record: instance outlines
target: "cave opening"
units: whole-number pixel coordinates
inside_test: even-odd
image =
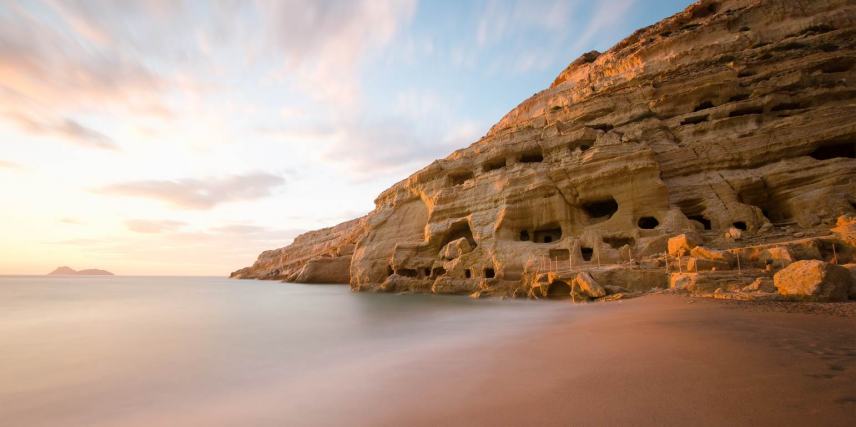
[[[463,221],[452,224],[446,234],[440,246],[441,248],[446,246],[450,242],[464,237],[472,247],[476,247],[477,243],[474,238],[468,221]]]
[[[447,272],[446,271],[443,267],[434,267],[431,273],[431,277],[435,278],[443,275]]]
[[[519,240],[522,241],[528,241],[530,240],[530,236],[528,231],[526,230],[521,230],[519,236]]]
[[[472,172],[460,172],[458,173],[454,173],[449,175],[449,179],[452,186],[460,185],[464,183],[469,180],[473,179],[474,177]]]
[[[571,287],[565,282],[560,280],[556,280],[549,284],[547,293],[547,297],[551,299],[565,299],[570,298],[571,294]]]
[[[589,261],[591,260],[594,253],[593,248],[589,247],[581,247],[580,250],[581,255],[584,261]]]
[[[637,222],[638,227],[642,229],[654,229],[659,225],[659,221],[655,217],[651,216],[644,216],[639,218]]]
[[[681,125],[689,125],[701,123],[707,121],[709,116],[705,114],[700,116],[692,117],[685,118],[685,119],[681,121]]]
[[[401,268],[396,271],[397,275],[408,277],[415,277],[417,276],[417,272],[415,269],[405,268]]]
[[[693,111],[696,112],[714,107],[713,103],[710,101],[703,101],[696,106]]]
[[[597,220],[605,220],[611,218],[614,213],[618,211],[618,205],[615,199],[610,196],[608,199],[604,199],[583,203],[582,208],[588,216],[589,218]]]
[[[431,275],[431,271],[430,267],[425,267],[423,270],[425,278],[426,277],[430,277]]]
[[[391,276],[394,272],[394,271],[391,265],[387,265],[387,276]]]
[[[837,158],[856,158],[856,140],[852,139],[845,139],[843,140],[826,142],[822,143],[809,154],[810,157],[819,160],[827,160]]]
[[[488,172],[504,168],[507,166],[507,160],[503,157],[499,157],[501,158],[497,158],[487,161],[483,166],[483,172]]]
[[[790,209],[784,200],[780,200],[780,196],[769,188],[763,180],[743,187],[738,193],[738,202],[759,208],[764,216],[770,221],[774,223],[786,222],[792,218],[792,214]]]
[[[746,222],[742,221],[736,221],[731,224],[734,226],[734,227],[740,230],[747,230],[747,226]]]
[[[737,117],[747,115],[757,115],[763,113],[763,108],[756,106],[751,106],[743,108],[735,109],[729,113],[729,117]]]
[[[635,239],[631,237],[619,236],[605,236],[602,241],[615,249],[619,249],[624,246],[627,245],[632,247],[635,243]]]
[[[699,222],[705,230],[712,230],[712,222],[703,214],[706,209],[703,199],[697,198],[692,198],[676,202],[681,211],[688,219]]]
[[[465,269],[464,274],[465,278],[467,278],[468,279],[472,277],[472,273],[471,269]]]
[[[595,124],[588,126],[593,129],[598,130],[605,132],[609,132],[610,131],[614,128],[613,125],[609,124]]]
[[[543,161],[543,153],[540,151],[532,151],[534,152],[529,152],[521,154],[518,160],[521,163],[539,163]]]
[[[485,268],[484,271],[484,277],[487,278],[494,278],[495,276],[495,272],[494,268]]]
[[[704,216],[702,215],[687,215],[688,219],[701,223],[705,231],[706,230],[711,230],[712,228],[712,222]]]
[[[555,241],[561,240],[562,236],[562,230],[559,226],[554,224],[535,230],[533,234],[534,239],[532,240],[536,243],[551,243]]]

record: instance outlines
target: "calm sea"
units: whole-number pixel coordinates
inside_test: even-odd
[[[439,349],[472,348],[472,343],[533,329],[568,311],[568,304],[520,301],[478,300],[453,296],[356,294],[341,285],[303,285],[258,281],[239,281],[217,278],[139,277],[60,277],[0,276],[0,425],[18,426],[179,425],[339,425],[367,419],[373,404],[382,405],[391,398],[384,395],[383,381],[394,379],[396,373],[430,362],[430,353]],[[463,349],[459,361],[465,365],[468,356]],[[372,404],[348,404],[363,399]]]

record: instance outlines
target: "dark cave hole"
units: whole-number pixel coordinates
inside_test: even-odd
[[[543,161],[543,154],[540,152],[531,152],[522,154],[519,158],[519,163],[539,163]]]
[[[747,230],[747,224],[743,221],[736,221],[731,224],[734,226],[734,227],[740,230]]]
[[[728,102],[736,102],[745,100],[749,98],[749,94],[738,94],[729,98]]]
[[[484,277],[487,278],[494,278],[495,276],[495,272],[494,268],[485,268],[484,271]]]
[[[613,129],[613,126],[609,124],[597,124],[593,125],[590,125],[591,128],[597,130],[608,132]]]
[[[506,167],[506,158],[497,158],[486,162],[483,166],[483,172],[488,172]]]
[[[640,217],[637,223],[638,227],[642,229],[654,229],[659,225],[659,221],[654,217],[648,216]]]
[[[429,277],[430,277],[431,273],[431,269],[429,267],[425,267],[423,271],[424,271],[424,276]]]
[[[755,115],[764,113],[762,107],[753,106],[751,107],[739,108],[729,113],[729,117],[737,117],[747,115]]]
[[[804,108],[801,104],[797,103],[782,103],[774,106],[769,110],[773,112],[791,110],[800,109]]]
[[[614,198],[610,197],[611,198],[592,201],[583,204],[582,208],[591,219],[609,219],[618,209],[618,205]]]
[[[449,177],[451,184],[454,186],[460,185],[473,178],[474,177],[472,172],[463,172],[461,173],[450,174]]]
[[[696,112],[714,107],[713,103],[710,101],[703,101],[695,107],[693,111]]]
[[[519,240],[522,241],[529,241],[530,239],[529,232],[526,230],[522,230],[521,232],[520,230]]]
[[[703,116],[689,117],[684,119],[681,123],[681,125],[685,125],[696,124],[700,123],[705,122],[708,120],[708,115],[701,115]]]
[[[469,278],[468,279],[472,277],[472,273],[470,269],[466,269],[464,272],[465,278]]]
[[[432,271],[431,273],[431,277],[438,277],[444,275],[446,272],[444,268],[442,267],[435,267]]]
[[[841,141],[837,141],[822,143],[813,151],[808,155],[818,160],[826,160],[836,158],[856,158],[856,141],[850,140],[845,140]]]
[[[712,226],[712,225],[711,221],[702,215],[688,215],[687,217],[691,220],[696,221],[702,224],[705,230],[711,230]]]
[[[593,248],[587,247],[580,247],[581,255],[584,261],[589,261],[592,259],[593,253]]]
[[[556,225],[551,225],[534,231],[533,240],[536,243],[551,243],[555,241],[561,240],[562,236],[562,229]]]
[[[566,282],[557,280],[551,283],[548,288],[547,297],[553,299],[565,299],[570,298],[571,290],[570,286]]]
[[[459,222],[452,225],[446,233],[446,235],[440,246],[441,248],[446,246],[450,242],[462,238],[466,238],[468,242],[472,247],[476,247],[477,243],[474,238],[471,230],[467,221]]]

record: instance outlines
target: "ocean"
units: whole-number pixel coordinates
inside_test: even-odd
[[[384,382],[394,381],[400,372],[432,365],[432,351],[461,351],[458,369],[467,366],[468,350],[481,341],[537,330],[573,309],[566,303],[472,299],[460,296],[357,294],[342,285],[306,285],[259,281],[241,281],[210,277],[100,277],[0,276],[0,424],[13,426],[272,425],[352,425],[357,418],[370,425],[384,421],[371,419],[372,404],[385,405],[396,397],[385,396]]]

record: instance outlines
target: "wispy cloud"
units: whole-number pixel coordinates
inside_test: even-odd
[[[186,225],[184,222],[171,220],[158,220],[136,219],[125,220],[126,227],[130,230],[138,233],[151,234],[157,234],[169,231],[174,231]]]
[[[270,196],[273,189],[283,184],[285,180],[280,176],[266,173],[250,173],[252,174],[236,175],[203,179],[155,180],[134,181],[106,186],[95,191],[102,194],[144,198],[155,200],[170,204],[176,207],[188,209],[209,209],[223,203],[254,200]]]
[[[32,134],[39,135],[44,135],[57,136],[66,141],[85,147],[112,150],[119,149],[114,141],[105,135],[95,130],[85,126],[74,120],[66,118],[55,121],[49,121],[32,117],[19,113],[9,113],[4,116],[8,121],[13,123],[21,129]]]

